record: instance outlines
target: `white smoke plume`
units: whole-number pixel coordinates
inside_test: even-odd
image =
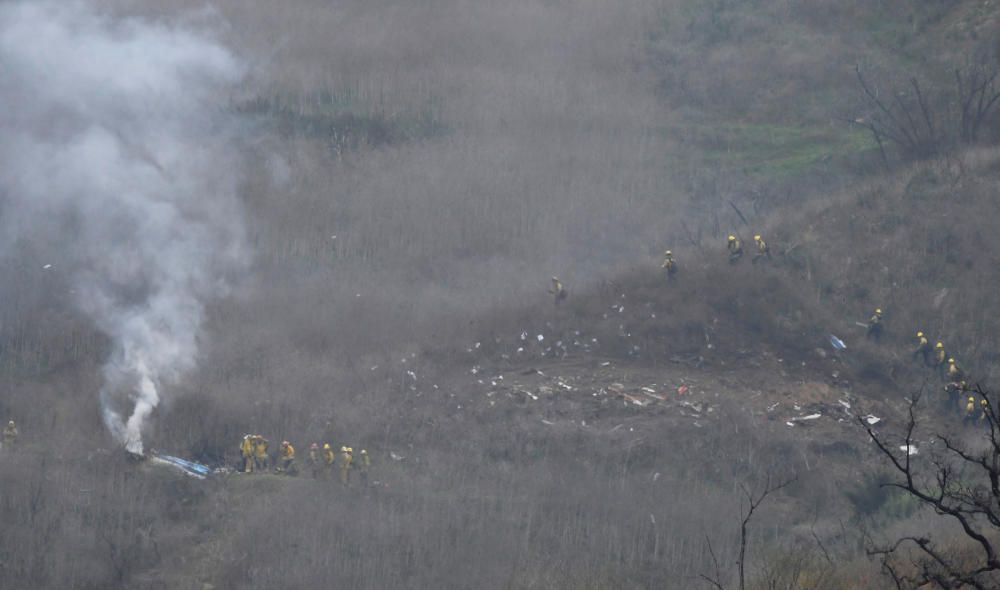
[[[241,64],[208,33],[158,21],[113,18],[80,1],[0,3],[0,192],[4,249],[21,240],[48,240],[59,245],[61,268],[70,274],[77,304],[112,341],[113,351],[104,368],[104,387],[99,396],[105,421],[114,436],[131,451],[142,452],[142,428],[164,393],[195,366],[206,302],[226,294],[233,277],[246,267],[243,226],[237,192],[238,162],[232,144],[232,125],[226,113],[226,95],[243,75]]]

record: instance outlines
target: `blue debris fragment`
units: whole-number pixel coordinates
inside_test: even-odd
[[[169,455],[158,453],[154,451],[151,457],[160,462],[165,463],[178,469],[189,475],[199,479],[203,479],[212,473],[211,468],[206,465]]]
[[[830,343],[836,350],[846,350],[846,344],[840,339],[834,335],[830,333],[829,338]]]

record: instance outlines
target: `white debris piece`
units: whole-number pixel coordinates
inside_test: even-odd
[[[539,342],[543,342],[544,340],[544,336],[540,334],[539,333],[536,337],[537,341]]]
[[[873,425],[877,424],[882,421],[882,419],[871,414],[863,417],[866,423],[873,426]]]
[[[407,370],[407,375],[411,377],[414,380],[418,379],[417,378],[417,376],[415,372],[411,370]]]
[[[562,381],[558,381],[558,383],[557,384],[567,390],[572,391],[573,389],[574,388],[567,384]]]
[[[844,407],[846,409],[850,409],[851,405],[848,401],[844,400],[838,400],[838,403]]]
[[[554,422],[549,421],[544,419],[543,419],[540,421],[544,424],[549,425],[554,425]]]
[[[527,339],[527,332],[523,330],[520,336],[520,339],[523,341]]]
[[[822,415],[818,413],[793,418],[790,420],[794,422],[799,421],[809,421],[819,419]]]
[[[480,342],[476,342],[474,346],[475,349],[479,349],[481,347],[481,343]]]
[[[405,460],[405,457],[397,454],[394,452],[390,451],[389,455],[392,460],[397,461],[401,461]]]
[[[846,344],[840,339],[831,333],[829,336],[829,340],[831,344],[834,348],[838,350],[842,350],[846,349]]]
[[[910,456],[918,455],[918,450],[915,445],[911,444],[912,445],[901,445],[898,449],[905,452]]]
[[[612,362],[608,361],[604,361],[606,362],[601,362],[600,365],[602,367],[610,366]]]
[[[52,268],[52,264],[45,264],[43,267],[43,269],[47,269],[45,270]]]

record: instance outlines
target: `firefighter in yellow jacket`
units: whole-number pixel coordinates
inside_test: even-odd
[[[558,304],[567,298],[567,293],[564,286],[556,275],[551,278],[552,284],[548,292],[553,295],[555,304]]]
[[[869,320],[867,327],[866,337],[875,341],[878,342],[881,336],[883,327],[882,322],[882,312],[881,308],[877,308]]]
[[[926,366],[931,366],[930,357],[932,349],[928,340],[922,331],[916,332],[917,346],[912,355],[912,359],[922,358],[923,364]]]
[[[771,259],[770,250],[768,244],[763,239],[761,235],[758,234],[753,236],[756,247],[756,252],[751,262],[756,263],[759,258]]]
[[[742,246],[738,238],[734,235],[729,235],[727,239],[727,248],[729,255],[729,263],[735,263],[742,257],[743,253]]]
[[[281,463],[278,470],[289,475],[293,475],[296,473],[295,454],[295,448],[286,440],[281,443],[280,450]]]
[[[249,434],[245,434],[239,446],[243,464],[243,471],[246,473],[252,473],[254,470],[254,442],[253,437]]]
[[[963,426],[967,426],[974,425],[976,420],[976,404],[974,396],[969,396],[966,403],[965,412],[963,419]]]
[[[265,472],[270,468],[269,441],[261,435],[253,435],[254,454],[255,470]]]
[[[322,455],[324,464],[324,468],[325,478],[331,478],[335,462],[336,454],[329,443],[324,443]]]
[[[342,446],[340,457],[340,480],[343,486],[347,487],[349,484],[349,475],[352,467],[353,453],[352,449],[350,447]]]
[[[677,270],[677,266],[672,254],[672,250],[667,250],[664,254],[664,260],[661,266],[662,269],[665,270],[668,280],[675,274]]]
[[[954,358],[948,358],[948,367],[945,374],[950,381],[962,381],[964,378],[964,372],[957,364]]]
[[[13,451],[15,448],[19,434],[17,427],[14,420],[10,420],[4,429],[3,434],[3,448],[8,451]]]
[[[934,364],[940,378],[943,380],[947,377],[948,357],[944,347],[943,342],[938,341],[935,345],[933,355]]]

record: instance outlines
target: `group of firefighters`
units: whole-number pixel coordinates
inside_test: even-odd
[[[727,248],[729,263],[734,264],[741,260],[744,253],[741,241],[736,235],[730,234],[727,238]],[[761,259],[769,260],[771,255],[769,246],[760,234],[756,234],[753,236],[755,247],[752,263],[756,264]],[[668,279],[672,279],[678,269],[677,263],[674,258],[671,250],[664,251],[664,259],[661,265],[661,269],[665,271]]]
[[[933,346],[921,330],[916,335],[916,347],[912,355],[914,360],[920,359],[925,366],[934,368],[945,383],[944,389],[947,395],[947,403],[949,407],[961,412],[963,394],[970,392],[964,373],[955,359],[947,354],[943,342],[939,341]],[[965,398],[963,424],[968,425],[986,421],[989,402],[984,398],[977,400],[974,394]],[[729,234],[726,243],[729,262],[734,265],[742,259],[744,252],[741,240],[735,235]],[[867,325],[867,338],[877,341],[881,338],[883,326],[882,309],[875,310]],[[756,263],[761,259],[768,260],[771,256],[769,246],[760,234],[754,234],[755,252],[751,262]],[[661,267],[669,281],[678,272],[678,265],[671,250],[666,250]],[[556,305],[567,298],[566,289],[559,279],[554,275],[549,293],[553,295]]]
[[[353,447],[341,446],[339,456],[328,442],[321,446],[315,442],[310,445],[308,456],[308,466],[313,479],[332,479],[333,472],[339,468],[340,483],[346,487],[350,485],[350,475],[353,470],[358,469],[362,487],[367,487],[369,470],[371,465],[370,457],[366,449],[361,449],[358,458],[354,457]],[[270,467],[270,456],[268,450],[269,441],[264,436],[247,434],[240,443],[243,471],[247,473],[266,473]],[[273,471],[289,475],[297,475],[299,471],[294,446],[287,440],[281,443],[278,456],[278,464]]]
[[[737,236],[730,234],[727,238],[727,249],[730,263],[735,264],[742,258],[744,252],[741,242]],[[754,234],[755,252],[751,261],[755,264],[761,259],[771,259],[770,247],[760,234]],[[552,276],[551,285],[548,292],[553,296],[555,305],[567,299],[567,291],[558,277]],[[665,272],[669,280],[677,273],[678,267],[671,250],[666,250],[661,267]]]
[[[932,346],[926,335],[921,331],[917,331],[915,337],[915,347],[912,353],[912,360],[920,362],[923,366],[933,368],[941,380],[945,382],[944,389],[946,396],[945,407],[963,415],[963,425],[969,426],[979,423],[987,423],[987,419],[989,402],[984,396],[977,401],[976,395],[969,395],[963,400],[963,395],[972,392],[968,386],[965,373],[954,358],[947,353],[943,341],[938,341]],[[880,339],[883,327],[882,309],[875,310],[867,325],[867,338],[877,341]]]

